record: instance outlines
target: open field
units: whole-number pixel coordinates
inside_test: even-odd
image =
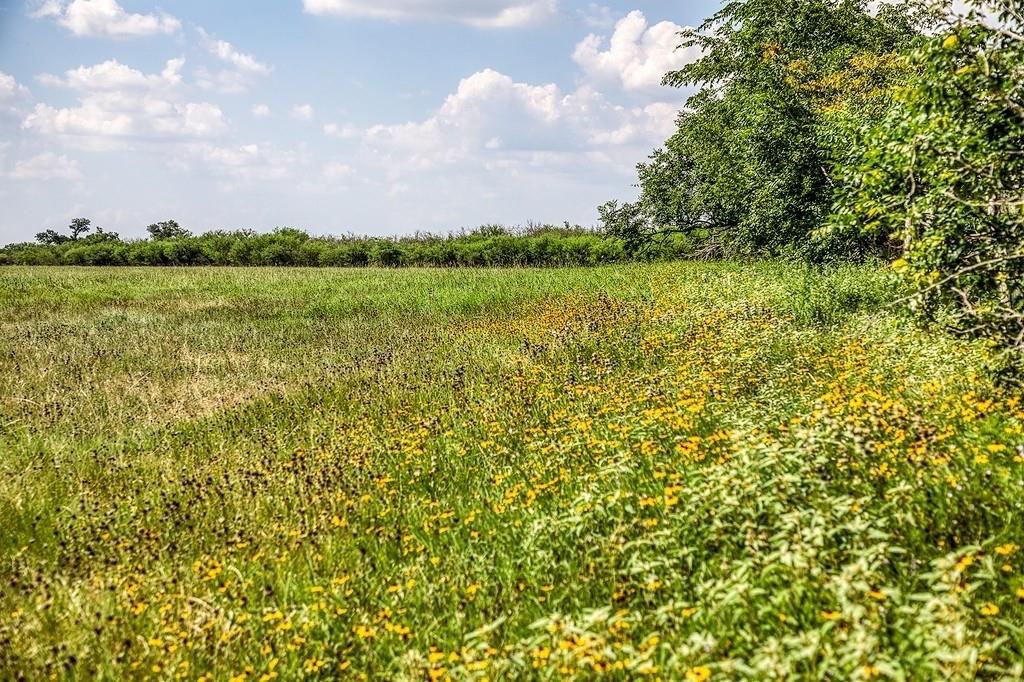
[[[891,296],[884,274],[856,266],[821,275],[788,265],[671,264],[563,270],[191,270],[7,268],[0,275],[0,678],[256,680],[307,678],[431,679],[590,678],[603,673],[615,679],[1019,679],[1024,673],[1024,405],[983,378],[981,349],[920,331],[879,306]]]

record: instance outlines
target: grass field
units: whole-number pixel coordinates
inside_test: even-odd
[[[822,275],[787,265],[674,264],[561,270],[2,269],[0,277],[0,678],[255,680],[342,677],[397,680],[562,678],[665,679],[1019,679],[1024,673],[1024,405],[984,379],[982,350],[916,329],[879,305],[894,296],[880,271],[849,267]]]

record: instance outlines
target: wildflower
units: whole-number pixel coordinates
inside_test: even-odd
[[[997,615],[1000,611],[999,607],[995,604],[989,603],[979,609],[980,614],[987,617]]]
[[[821,611],[821,617],[826,620],[837,620],[841,617],[841,613],[837,611]]]
[[[688,682],[704,682],[711,677],[711,672],[709,668],[705,666],[701,666],[695,667],[687,671],[685,677]]]
[[[1008,543],[1000,546],[995,549],[997,554],[1005,556],[1014,553],[1019,548],[1014,544]]]

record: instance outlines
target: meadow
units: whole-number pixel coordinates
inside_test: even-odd
[[[296,679],[778,679],[1006,680],[1024,677],[1024,404],[1019,396],[986,378],[986,348],[918,328],[887,304],[900,296],[886,271],[867,265],[821,270],[779,263],[669,263],[541,270],[3,268],[0,278],[0,678],[249,680]]]

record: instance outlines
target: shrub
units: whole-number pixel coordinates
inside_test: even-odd
[[[871,235],[889,236],[900,244],[902,254],[892,268],[916,290],[909,303],[926,321],[938,321],[962,337],[987,339],[997,350],[997,366],[1019,380],[1024,346],[1024,154],[1024,1],[1000,0],[1002,25],[989,27],[981,15],[973,14],[923,46],[913,57],[920,76],[883,123],[865,132],[864,141],[849,159],[837,216],[830,230],[856,229]]]

